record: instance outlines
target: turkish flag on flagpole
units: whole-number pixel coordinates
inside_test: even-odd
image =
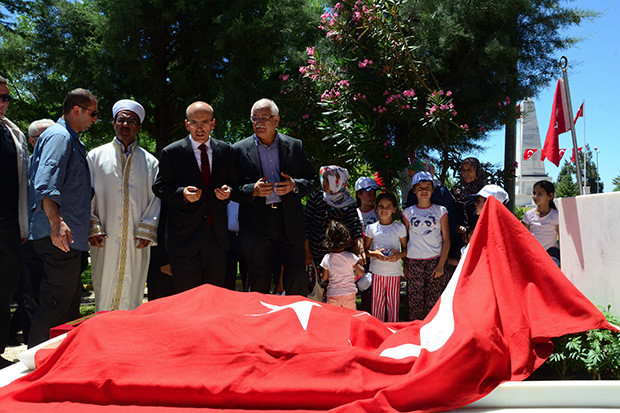
[[[442,411],[458,408],[481,398],[505,381],[525,379],[546,360],[553,348],[550,338],[596,328],[616,328],[571,284],[525,227],[495,197],[488,197],[469,247],[437,304],[424,321],[386,324],[365,313],[315,302],[299,296],[282,296],[235,292],[208,285],[145,304],[133,311],[114,311],[94,317],[73,330],[55,351],[38,355],[38,369],[0,390],[0,411],[109,412],[139,411],[143,412],[200,411],[231,409],[235,411],[326,410],[337,412],[366,411]]]
[[[578,118],[584,116],[584,103],[586,102],[582,102],[581,106],[580,107],[575,116],[573,124],[575,124]]]
[[[541,162],[546,158],[558,167],[561,158],[559,155],[559,135],[568,131],[571,129],[569,114],[568,104],[565,93],[564,83],[563,79],[559,79],[557,85],[552,110],[550,123],[543,148],[541,152]]]

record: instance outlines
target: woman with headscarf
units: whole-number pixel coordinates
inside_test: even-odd
[[[465,234],[468,228],[472,228],[475,224],[477,219],[475,212],[475,205],[468,200],[468,196],[478,193],[487,183],[486,175],[478,159],[470,156],[462,161],[460,169],[462,180],[459,185],[455,186],[452,190],[452,194],[456,200],[455,212],[457,231],[461,234]]]
[[[347,186],[349,174],[347,169],[334,165],[321,167],[319,175],[321,180],[322,188],[315,191],[310,197],[305,207],[306,247],[306,265],[313,261],[318,269],[325,254],[330,253],[323,244],[327,226],[332,220],[342,222],[348,229],[352,238],[353,252],[365,261],[365,254],[363,246],[363,235],[361,223],[358,216],[355,200],[349,193]]]

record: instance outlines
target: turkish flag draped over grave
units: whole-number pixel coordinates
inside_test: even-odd
[[[206,285],[175,296],[150,302],[131,312],[117,311],[94,317],[72,331],[56,351],[48,355],[42,365],[32,373],[0,390],[0,411],[91,412],[193,411],[199,409],[275,410],[392,411],[437,411],[460,407],[483,397],[503,381],[524,379],[547,358],[553,348],[549,338],[594,328],[612,328],[601,313],[568,281],[524,226],[492,196],[488,198],[466,255],[437,305],[423,322],[384,324],[367,314],[322,304],[294,296],[279,296],[234,292]]]

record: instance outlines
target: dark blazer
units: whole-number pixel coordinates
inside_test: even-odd
[[[318,174],[306,156],[301,141],[278,132],[279,146],[279,161],[280,171],[290,176],[295,180],[297,190],[282,196],[282,211],[287,235],[291,242],[303,242],[305,237],[304,230],[304,217],[301,199],[318,187]],[[265,204],[265,197],[253,197],[254,185],[260,178],[264,177],[254,136],[253,135],[233,145],[233,149],[239,184],[238,191],[235,195],[234,200],[240,203],[239,210],[239,224],[242,233],[247,232],[255,236],[260,236],[265,233],[264,224],[267,220],[268,208]]]
[[[217,239],[224,251],[228,248],[228,234],[226,208],[227,201],[222,201],[216,198],[214,189],[226,184],[235,190],[237,183],[232,148],[229,144],[210,138],[213,153],[209,188],[206,189],[188,136],[169,145],[163,149],[160,157],[158,174],[153,184],[153,191],[160,199],[168,204],[168,213],[166,223],[166,245],[169,252],[178,254],[195,253],[200,247],[206,227],[208,211],[212,218],[212,226]],[[202,196],[198,201],[191,203],[186,201],[183,197],[183,189],[188,186],[194,186],[202,190]]]

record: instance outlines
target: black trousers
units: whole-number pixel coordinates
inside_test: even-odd
[[[74,319],[79,312],[82,287],[81,282],[81,272],[83,251],[72,249],[68,252],[64,252],[53,245],[50,237],[47,237],[32,241],[35,251],[43,262],[44,272],[39,291],[39,303],[33,319],[28,338],[28,346],[32,347],[49,339],[50,329],[54,327]]]
[[[20,276],[22,255],[19,224],[17,219],[13,220],[0,222],[0,350],[4,351],[9,337],[10,311],[10,301],[17,288]]]
[[[224,286],[226,274],[226,255],[227,251],[219,244],[211,227],[207,227],[204,232],[204,236],[198,251],[183,251],[169,250],[169,259],[175,287],[177,292],[182,292],[196,287],[206,283],[222,287]]]
[[[14,295],[14,300],[19,305],[12,317],[9,331],[11,336],[15,337],[18,331],[22,331],[26,343],[28,339],[28,335],[39,301],[39,290],[40,284],[43,278],[43,263],[36,253],[31,241],[27,241],[22,246],[22,256],[21,275],[17,290]]]
[[[241,231],[242,245],[248,271],[249,290],[264,293],[269,293],[271,289],[271,282],[273,277],[274,257],[278,257],[284,269],[283,276],[283,285],[286,295],[297,295],[308,296],[308,282],[305,269],[305,256],[304,239],[296,240],[290,240],[286,232],[281,209],[270,209],[268,222],[265,222],[265,232],[259,236]]]
[[[244,257],[239,233],[235,231],[229,231],[229,247],[226,259],[226,273],[225,288],[235,290],[236,286],[237,266],[242,280],[244,292],[247,288],[247,268]]]

